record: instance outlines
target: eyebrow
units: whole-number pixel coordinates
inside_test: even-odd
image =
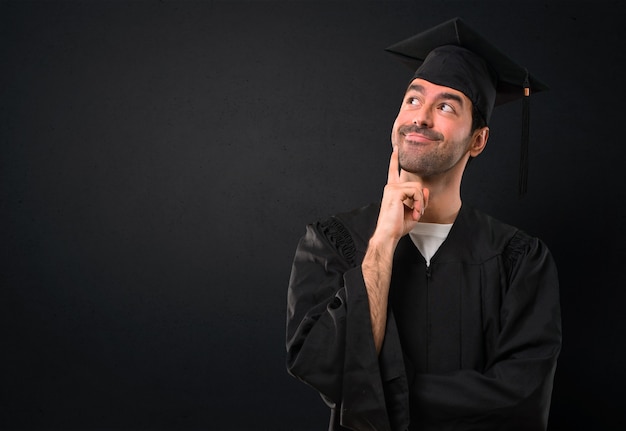
[[[463,107],[463,99],[457,94],[447,92],[443,92],[436,95],[436,99],[443,100],[452,100],[458,102]],[[411,84],[408,88],[406,92],[407,93],[411,91],[415,91],[423,94],[426,92],[424,87],[419,84]]]

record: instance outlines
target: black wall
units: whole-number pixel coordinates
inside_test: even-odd
[[[389,132],[411,72],[383,51],[386,46],[448,18],[461,16],[551,86],[551,91],[532,96],[531,165],[528,196],[518,199],[516,189],[521,106],[515,103],[497,109],[487,150],[469,167],[463,189],[464,200],[543,238],[560,266],[565,341],[554,388],[551,429],[623,429],[625,372],[623,366],[625,286],[624,131],[626,96],[622,75],[625,33],[618,2],[433,1],[381,2],[1,1],[0,6],[0,231],[1,429],[103,429],[322,430],[327,424],[327,410],[314,392],[286,374],[284,340],[286,290],[294,248],[307,222],[379,199],[385,180],[390,149]]]

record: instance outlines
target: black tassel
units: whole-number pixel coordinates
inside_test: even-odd
[[[525,195],[527,190],[528,177],[529,145],[529,134],[530,112],[530,87],[528,71],[526,69],[526,76],[524,82],[524,96],[522,100],[522,123],[521,146],[520,156],[519,179],[519,196],[521,197]]]

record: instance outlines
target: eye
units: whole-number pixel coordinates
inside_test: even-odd
[[[452,105],[447,103],[444,103],[440,105],[440,108],[443,112],[454,113],[455,111],[454,107]]]
[[[414,97],[408,97],[406,103],[410,105],[416,106],[420,104],[420,102],[418,98]]]

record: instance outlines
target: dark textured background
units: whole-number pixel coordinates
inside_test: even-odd
[[[554,388],[551,429],[624,429],[624,373],[625,239],[623,126],[626,115],[623,76],[625,30],[618,2],[421,1],[417,2],[345,2],[1,1],[0,8],[0,227],[1,429],[322,430],[327,424],[327,410],[314,392],[285,373],[284,331],[286,290],[295,244],[309,221],[379,199],[386,178],[390,130],[411,72],[383,51],[386,46],[446,19],[459,15],[550,85],[552,90],[532,97],[530,194],[521,200],[516,195],[520,107],[516,102],[496,110],[487,151],[468,169],[463,189],[464,200],[545,239],[560,267],[565,341]]]

